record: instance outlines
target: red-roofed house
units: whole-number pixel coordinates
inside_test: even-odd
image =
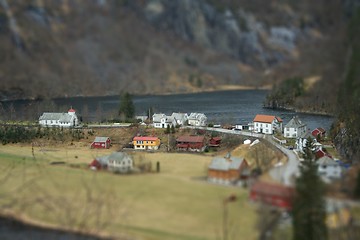
[[[196,151],[200,152],[205,150],[205,137],[203,136],[181,136],[176,139],[176,148],[179,150]]]
[[[109,137],[96,137],[92,144],[91,143],[91,148],[102,148],[106,149],[110,148],[111,144],[111,141]]]
[[[254,201],[257,201],[274,206],[289,210],[292,208],[292,202],[294,195],[295,191],[294,188],[285,186],[279,184],[275,184],[267,183],[261,181],[257,181],[251,186],[250,195],[250,199]]]
[[[332,156],[321,148],[319,149],[315,152],[315,158],[317,159],[327,156],[331,158],[332,158]]]
[[[254,132],[259,133],[269,134],[273,134],[276,131],[282,131],[282,122],[283,122],[281,118],[276,116],[268,115],[263,115],[257,114],[253,121],[254,125]]]
[[[311,132],[313,136],[317,139],[320,139],[318,138],[323,139],[325,137],[326,131],[326,130],[320,127],[315,129]]]
[[[134,149],[151,150],[155,150],[159,149],[160,144],[160,140],[158,137],[144,136],[137,136],[133,138],[133,141]]]

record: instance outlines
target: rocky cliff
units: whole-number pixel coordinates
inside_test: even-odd
[[[139,94],[191,92],[207,90],[226,89],[242,86],[259,87],[270,86],[289,76],[311,77],[315,75],[327,81],[336,81],[340,71],[336,61],[343,37],[341,30],[343,25],[342,13],[338,13],[340,1],[334,0],[328,1],[320,0],[315,3],[309,0],[296,3],[292,1],[200,0],[135,0],[129,1],[121,0],[35,0],[31,1],[19,0],[10,1],[0,0],[0,99],[39,97],[40,98],[85,95],[102,95],[117,94],[124,90]]]

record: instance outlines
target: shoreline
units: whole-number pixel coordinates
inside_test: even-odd
[[[275,107],[269,107],[263,106],[264,109],[271,109],[277,111],[287,111],[297,113],[312,115],[316,115],[320,116],[336,118],[336,115],[332,114],[333,113],[323,112],[310,111],[295,109],[297,108],[293,108]]]
[[[216,88],[211,88],[192,91],[182,92],[167,92],[157,93],[159,92],[151,93],[133,93],[135,94],[129,93],[133,96],[159,96],[180,95],[184,95],[200,93],[222,92],[227,91],[257,90],[262,91],[267,91],[271,89],[271,86],[258,86],[260,87],[241,85],[221,85]],[[120,93],[118,94],[93,95],[64,96],[60,97],[48,98],[28,98],[8,99],[0,100],[0,103],[8,103],[18,101],[35,101],[54,100],[84,98],[99,98],[116,97],[121,95]]]

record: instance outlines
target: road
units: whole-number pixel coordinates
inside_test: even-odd
[[[231,130],[219,128],[203,127],[199,127],[187,126],[187,128],[196,129],[201,129],[210,131],[214,131],[222,133],[237,135],[246,136],[254,138],[263,139],[269,142],[275,146],[287,156],[288,161],[285,165],[274,167],[269,171],[270,176],[275,180],[276,180],[287,186],[294,186],[294,177],[299,171],[299,161],[298,157],[293,150],[290,150],[275,142],[272,135],[268,135],[244,131]]]

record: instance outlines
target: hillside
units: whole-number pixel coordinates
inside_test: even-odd
[[[154,94],[188,92],[222,89],[244,86],[257,87],[269,87],[291,76],[309,77],[318,76],[319,81],[314,84],[305,98],[305,104],[319,98],[320,92],[327,91],[332,93],[320,96],[324,101],[336,91],[342,69],[342,44],[344,37],[344,7],[340,1],[334,0],[328,1],[322,0],[314,2],[307,0],[297,4],[292,1],[200,0],[195,1],[187,0],[182,1],[156,0],[143,1],[93,0],[89,1],[73,0],[51,0],[15,1],[0,0],[0,99],[65,97],[70,96],[111,95],[126,91],[138,94]]]

